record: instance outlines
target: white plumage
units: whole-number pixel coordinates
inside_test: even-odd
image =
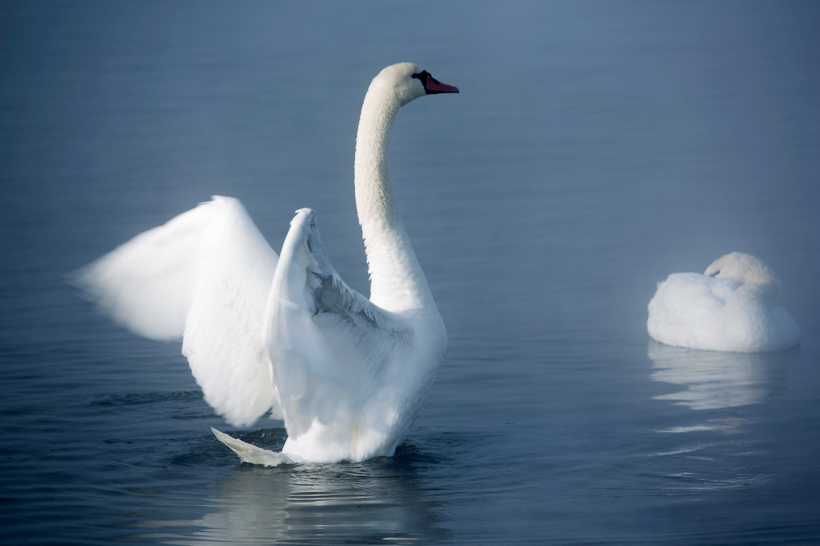
[[[365,98],[358,130],[355,163],[356,202],[371,276],[370,300],[346,286],[326,257],[317,227],[314,210],[298,210],[278,258],[236,199],[219,197],[140,235],[82,270],[75,280],[100,309],[125,328],[152,339],[183,338],[183,351],[208,403],[230,423],[246,427],[268,412],[284,421],[289,436],[281,454],[257,448],[215,431],[216,436],[249,463],[359,461],[392,453],[406,435],[434,381],[447,347],[446,331],[397,210],[389,181],[386,158],[389,130],[400,107],[425,94],[459,92],[408,62],[387,67],[373,80]]]
[[[733,252],[718,259],[709,266],[703,275],[694,273],[675,273],[659,284],[656,293],[648,305],[649,316],[646,328],[652,338],[668,345],[705,350],[733,352],[766,352],[786,349],[799,343],[800,331],[795,321],[780,304],[781,286],[774,273],[762,260],[747,254]]]

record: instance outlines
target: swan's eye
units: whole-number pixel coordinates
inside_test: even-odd
[[[424,85],[427,79],[431,75],[425,70],[420,73],[418,73],[412,74],[412,78],[419,79],[423,85]]]

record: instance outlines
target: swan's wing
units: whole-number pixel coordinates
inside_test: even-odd
[[[719,279],[695,273],[675,273],[659,284],[656,292],[648,306],[649,315],[647,325],[648,331],[651,337],[666,344],[687,347],[699,347],[711,345],[714,338],[719,338],[723,329],[721,318],[727,301],[731,299],[738,287],[731,279]]]
[[[348,421],[357,416],[362,404],[374,391],[391,363],[406,355],[412,343],[413,333],[412,329],[347,286],[338,275],[325,254],[316,225],[314,211],[302,208],[294,219],[283,247],[268,305],[268,344],[274,380],[284,412],[289,436],[297,437],[308,430],[315,420],[324,425]]]
[[[674,273],[669,276],[666,281],[659,283],[655,296],[650,304],[655,312],[661,313],[667,320],[674,322],[689,322],[697,319],[706,314],[714,314],[722,309],[738,288],[732,279],[719,279],[695,273]]]
[[[104,313],[121,326],[137,334],[153,339],[168,340],[182,337],[188,312],[193,298],[199,251],[205,230],[213,218],[219,214],[219,203],[215,201],[200,206],[176,217],[165,224],[142,233],[101,258],[77,271],[72,281],[74,285],[84,290],[84,295]]]
[[[172,339],[184,336],[183,353],[188,359],[194,376],[204,392],[206,401],[232,424],[249,425],[271,408],[278,414],[277,399],[271,383],[268,357],[261,342],[264,308],[278,258],[262,236],[240,202],[235,199],[215,196],[212,200],[176,217],[164,225],[145,232],[80,271],[75,281],[105,314],[129,330],[152,339]]]

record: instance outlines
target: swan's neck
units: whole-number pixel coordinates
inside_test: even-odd
[[[392,90],[371,86],[365,98],[361,114],[356,142],[355,165],[355,193],[358,216],[362,229],[371,282],[371,301],[391,312],[423,307],[430,297],[427,282],[416,258],[396,205],[389,178],[387,155],[389,130],[401,105]]]

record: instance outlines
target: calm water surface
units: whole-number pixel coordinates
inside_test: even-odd
[[[0,537],[8,544],[198,543],[599,544],[820,544],[820,328],[818,283],[820,216],[820,10],[813,2],[617,2],[464,2],[318,2],[295,6],[274,2],[212,3],[2,2],[0,8],[0,301]],[[65,281],[65,274],[217,193],[240,198],[277,251],[296,208],[314,207],[330,258],[350,285],[369,293],[352,189],[352,159],[359,108],[370,79],[384,66],[407,59],[461,89],[461,95],[425,98],[402,110],[391,137],[391,169],[399,205],[451,336],[448,355],[424,411],[395,457],[354,464],[265,468],[241,464],[208,430],[212,425],[258,445],[279,449],[287,438],[281,422],[264,420],[248,430],[228,427],[205,403],[177,343],[157,343],[135,337],[96,315]],[[674,271],[702,271],[715,257],[736,250],[758,255],[777,272],[785,288],[785,305],[803,329],[803,343],[791,351],[766,355],[717,354],[675,349],[648,342],[645,308],[658,282]]]

